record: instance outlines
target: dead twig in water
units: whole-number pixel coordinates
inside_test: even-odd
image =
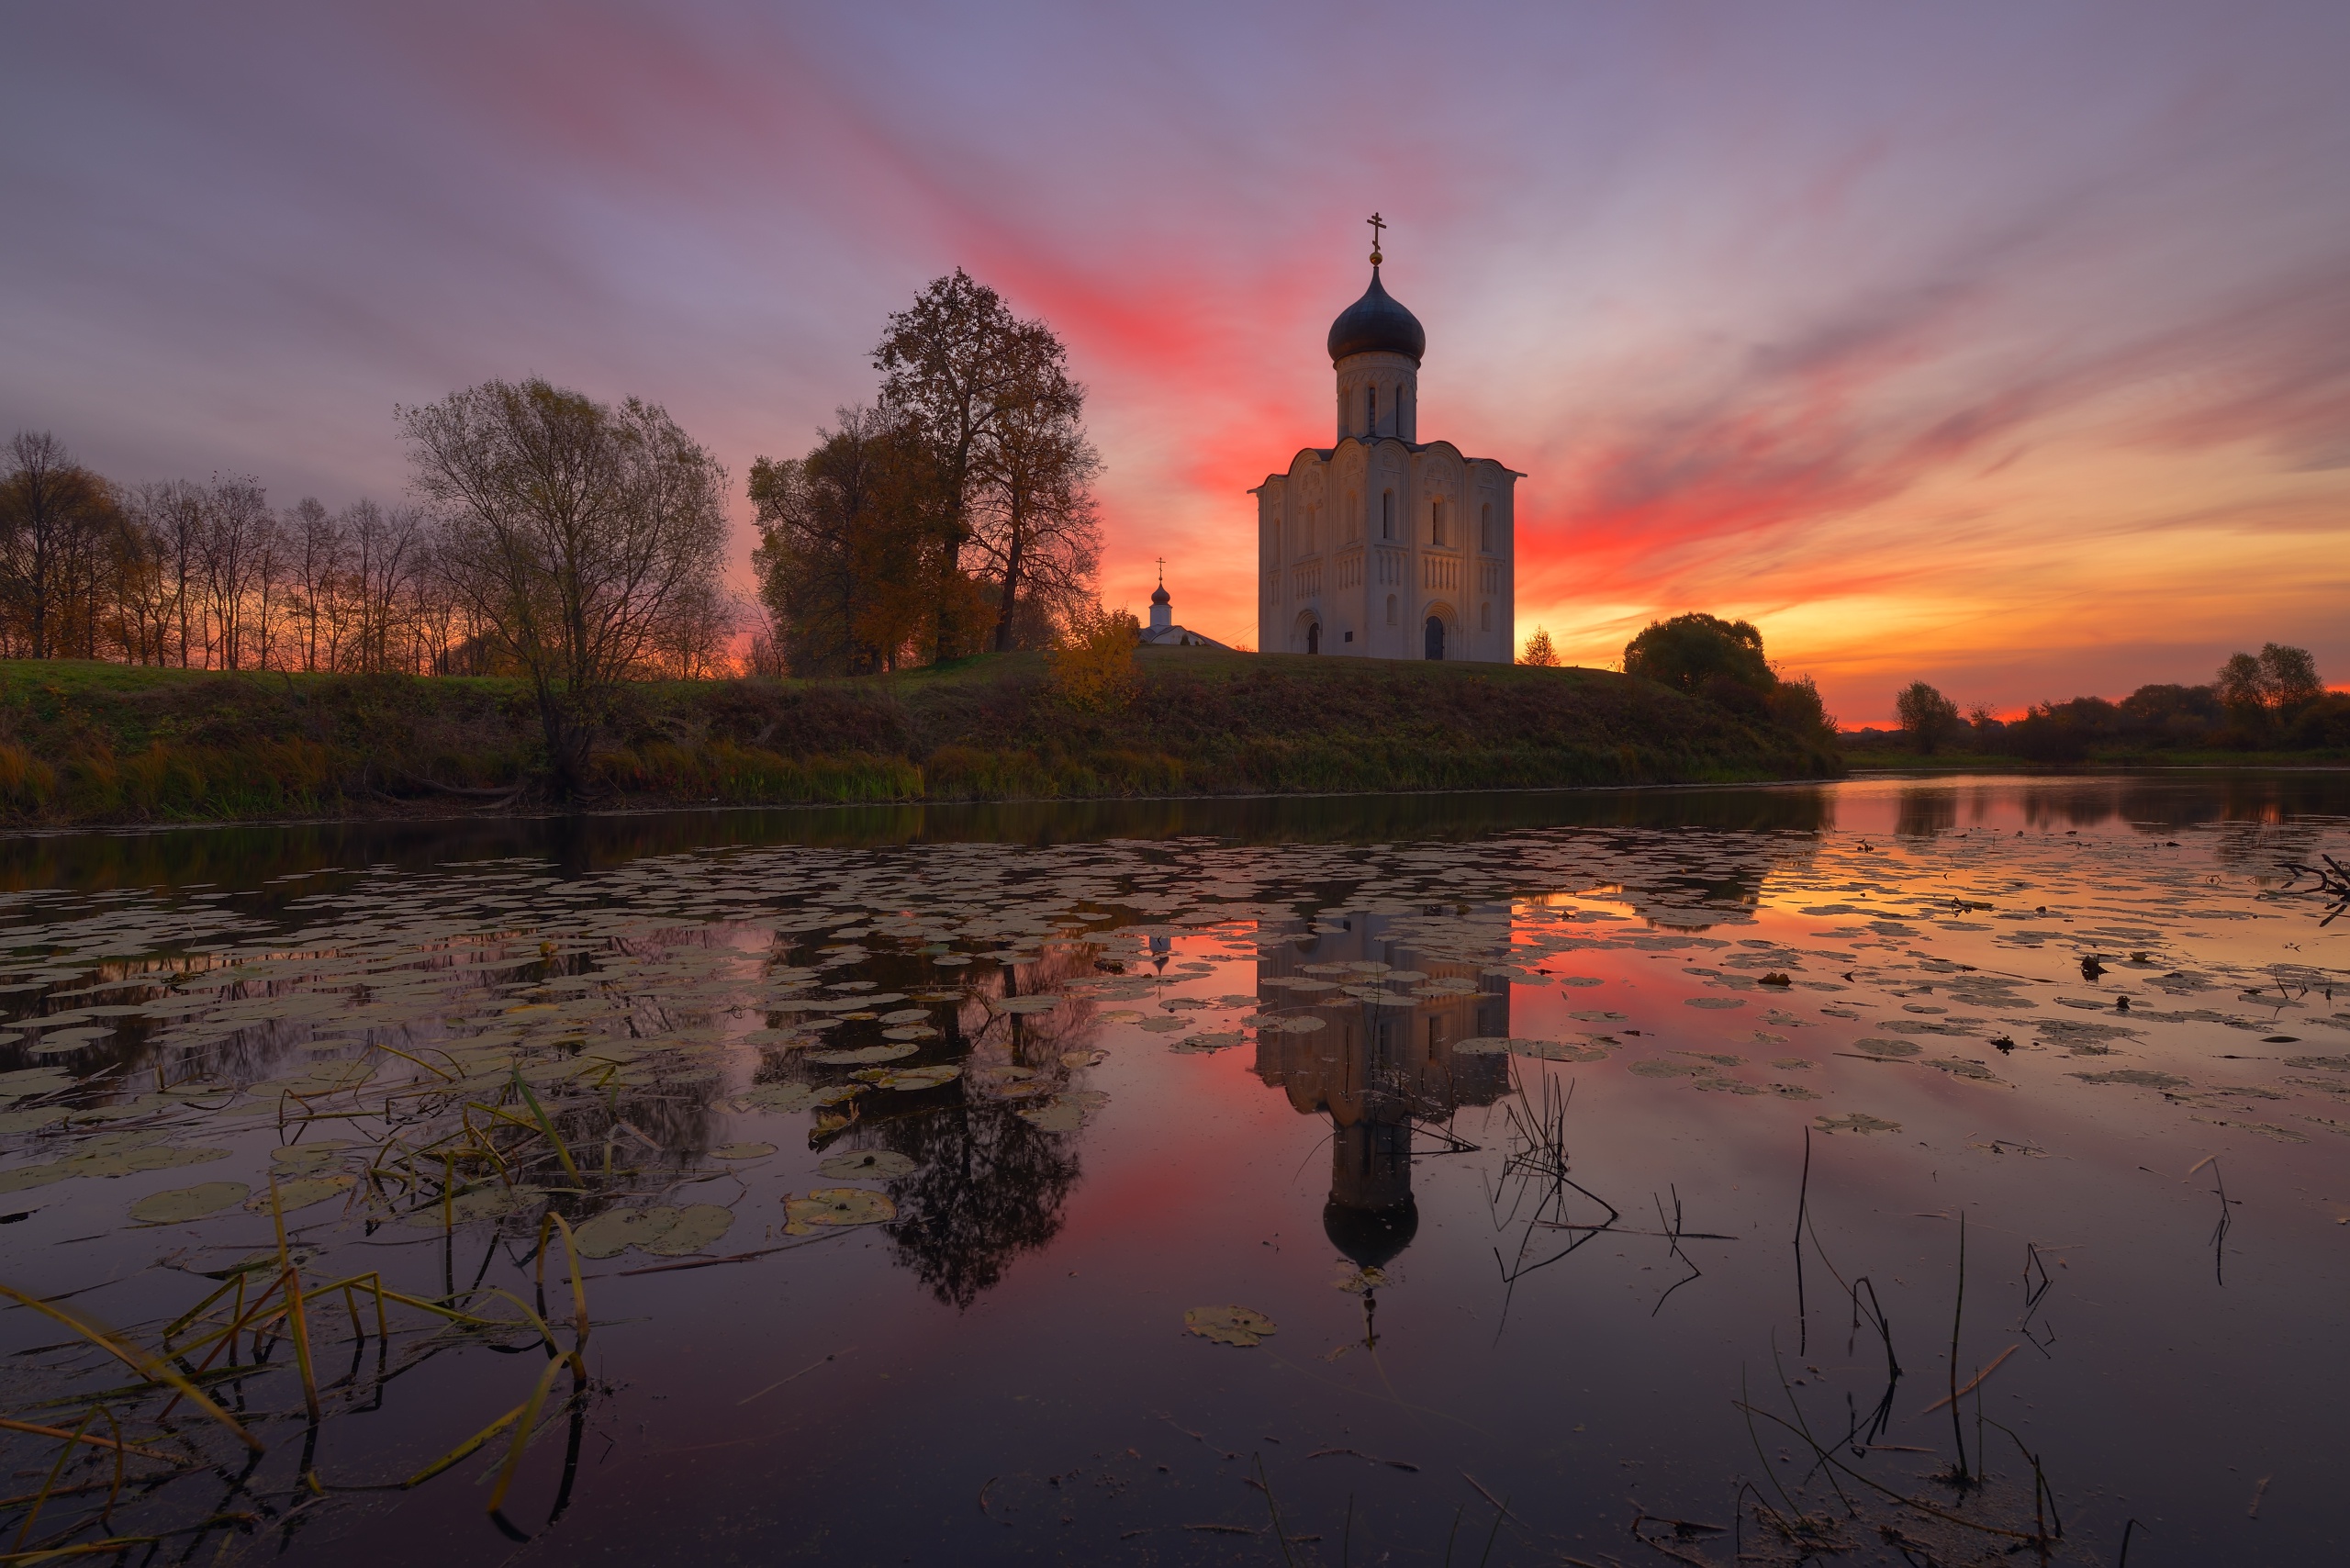
[[[1328,1448],[1309,1453],[1305,1458],[1312,1459],[1332,1456],[1346,1456],[1356,1457],[1376,1464],[1387,1466],[1416,1473],[1422,1468],[1413,1462],[1373,1456],[1351,1448]]]

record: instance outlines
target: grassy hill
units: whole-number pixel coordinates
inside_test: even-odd
[[[624,691],[596,757],[597,806],[1460,790],[1768,779],[1840,772],[1832,753],[1651,683],[1592,670],[1142,649],[1138,694],[1116,713],[1076,712],[1055,692],[1042,655],[986,655],[890,678],[647,683]],[[0,812],[19,823],[241,819],[546,806],[531,792],[539,737],[526,689],[511,679],[200,673],[61,661],[0,661]]]

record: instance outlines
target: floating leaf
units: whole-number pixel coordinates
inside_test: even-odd
[[[804,1234],[811,1226],[846,1226],[887,1222],[897,1215],[895,1204],[886,1194],[861,1188],[829,1188],[813,1190],[805,1197],[787,1200],[787,1234]]]
[[[903,1069],[879,1075],[873,1080],[876,1086],[889,1090],[909,1091],[939,1087],[962,1076],[963,1069],[958,1065],[939,1065]]]
[[[1183,1314],[1188,1331],[1218,1343],[1241,1348],[1254,1347],[1277,1331],[1277,1326],[1269,1316],[1253,1309],[1233,1305],[1193,1306]]]
[[[996,999],[986,999],[991,1011],[1002,1014],[1036,1014],[1053,1013],[1060,1006],[1062,999],[1058,996],[1039,994],[1016,996]]]
[[[765,1158],[777,1152],[777,1145],[761,1142],[736,1142],[715,1147],[710,1151],[714,1158],[729,1160],[743,1160]]]
[[[1865,1114],[1854,1112],[1840,1118],[1818,1117],[1815,1122],[1821,1131],[1828,1133],[1849,1131],[1863,1134],[1901,1131],[1901,1124],[1880,1119]]]
[[[129,1217],[145,1225],[176,1223],[199,1218],[244,1203],[252,1190],[247,1183],[237,1182],[217,1182],[152,1193],[133,1202],[129,1206]]]
[[[1079,1129],[1088,1114],[1108,1102],[1108,1094],[1098,1091],[1074,1091],[1058,1094],[1040,1103],[1020,1107],[1016,1114],[1040,1130],[1054,1132],[1071,1132]]]
[[[894,1042],[890,1044],[859,1048],[811,1053],[808,1058],[811,1062],[828,1065],[859,1065],[898,1059],[916,1053],[919,1047],[909,1042]]]
[[[1692,1075],[1701,1070],[1699,1065],[1694,1062],[1666,1058],[1653,1058],[1630,1063],[1628,1070],[1639,1076],[1661,1079]]]
[[[1628,1015],[1620,1012],[1599,1010],[1570,1012],[1567,1016],[1573,1020],[1583,1022],[1618,1022],[1627,1020]]]
[[[723,1205],[693,1204],[672,1212],[675,1217],[656,1237],[637,1243],[644,1251],[660,1256],[686,1256],[704,1249],[723,1237],[733,1222],[733,1213]]]
[[[1326,1028],[1326,1021],[1308,1014],[1292,1014],[1262,1020],[1259,1025],[1260,1033],[1267,1031],[1287,1034],[1304,1034],[1315,1032]]]
[[[1707,1010],[1723,1010],[1739,1008],[1744,1005],[1743,998],[1701,996],[1684,999],[1685,1005]]]
[[[1870,1037],[1854,1041],[1854,1047],[1859,1052],[1882,1058],[1909,1058],[1919,1055],[1922,1047],[1914,1041]]]
[[[2188,1081],[2174,1075],[2144,1070],[2125,1069],[2095,1073],[2076,1073],[2069,1075],[2084,1082],[2101,1084],[2119,1084],[2160,1089],[2183,1087]]]
[[[605,1260],[618,1255],[632,1246],[645,1247],[663,1237],[677,1222],[680,1211],[664,1204],[636,1208],[609,1210],[575,1226],[572,1240],[582,1257]]]

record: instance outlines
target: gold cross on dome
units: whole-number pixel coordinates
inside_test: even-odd
[[[1382,263],[1381,244],[1383,229],[1388,226],[1377,211],[1366,221],[1374,230],[1373,248],[1370,259],[1373,265]]]

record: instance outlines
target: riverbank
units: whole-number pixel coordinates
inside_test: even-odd
[[[1832,753],[1656,685],[1605,671],[1142,649],[1136,694],[1115,713],[1077,712],[1055,692],[1042,655],[990,655],[882,678],[643,683],[624,689],[594,760],[597,807],[1382,791],[1750,781],[1835,775]],[[545,807],[532,789],[541,746],[528,689],[515,679],[179,671],[66,661],[0,661],[0,812],[17,825],[272,819]]]
[[[2350,749],[2231,751],[2227,750],[2160,750],[2121,748],[2091,750],[2079,759],[2051,762],[1998,754],[1920,753],[1845,747],[1840,754],[1846,768],[1856,774],[1884,773],[1955,775],[1981,774],[2011,775],[2175,769],[2210,770],[2343,768],[2350,766]]]

